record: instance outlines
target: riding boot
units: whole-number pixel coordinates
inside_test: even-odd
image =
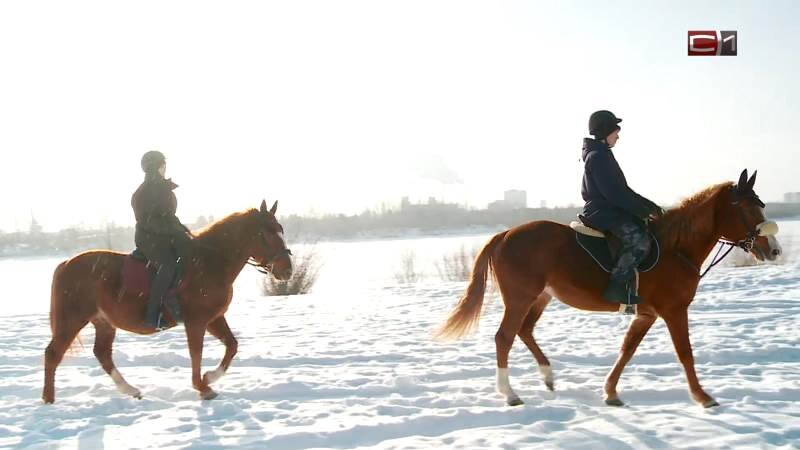
[[[177,323],[182,323],[183,319],[179,303],[177,298],[177,294],[173,293],[172,294],[168,294],[164,302],[166,307],[168,308],[173,319]]]
[[[622,281],[613,276],[612,276],[607,287],[604,291],[602,295],[604,299],[610,302],[635,305],[634,304],[641,304],[641,299],[638,295],[635,278],[629,281]]]
[[[166,293],[169,288],[175,273],[175,265],[161,264],[158,269],[155,277],[152,282],[144,324],[148,327],[152,327],[159,331],[163,329],[161,321],[162,317],[161,310],[162,303]]]
[[[146,328],[154,328],[159,331],[162,317],[161,310],[161,302],[159,296],[151,288],[150,296],[148,300],[147,309],[145,314],[145,318],[143,323]]]
[[[628,298],[628,293],[627,284],[623,282],[618,281],[613,278],[611,278],[608,285],[601,296],[606,300],[613,303],[626,303]]]

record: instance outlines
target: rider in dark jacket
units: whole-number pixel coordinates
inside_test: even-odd
[[[179,314],[176,298],[164,298],[176,275],[179,258],[184,259],[188,257],[191,236],[187,228],[183,226],[176,216],[177,200],[173,190],[178,186],[169,179],[165,179],[166,161],[164,155],[157,151],[149,151],[143,155],[141,162],[142,169],[145,173],[145,179],[132,196],[131,203],[136,218],[135,243],[151,263],[155,264],[157,272],[151,287],[144,324],[157,330],[161,330],[161,304],[166,300],[174,316]]]
[[[582,186],[582,196],[585,201],[583,215],[591,226],[617,237],[622,241],[623,246],[615,265],[611,272],[609,285],[602,295],[608,301],[630,304],[637,304],[641,301],[636,290],[635,273],[636,268],[650,250],[650,241],[645,220],[650,216],[659,217],[664,211],[656,204],[633,191],[628,185],[624,175],[611,150],[618,140],[621,120],[609,111],[601,110],[592,114],[589,121],[589,131],[595,138],[584,138],[582,157],[585,165]]]

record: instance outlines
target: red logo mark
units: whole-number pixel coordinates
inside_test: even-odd
[[[688,56],[737,56],[737,45],[738,35],[737,31],[719,31],[710,30],[706,31],[688,31]]]
[[[718,54],[719,40],[716,31],[688,31],[688,55],[693,56],[713,56]]]

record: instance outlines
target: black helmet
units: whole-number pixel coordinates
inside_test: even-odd
[[[147,173],[155,171],[159,169],[161,165],[165,162],[165,156],[161,152],[157,151],[148,151],[142,156],[141,163],[141,167],[143,171]]]
[[[618,118],[611,112],[607,110],[601,110],[595,112],[590,116],[588,126],[590,135],[594,135],[597,139],[605,139],[610,134],[616,130],[620,129],[619,124],[623,119]]]

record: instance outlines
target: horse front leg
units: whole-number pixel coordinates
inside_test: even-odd
[[[616,389],[620,377],[626,365],[633,356],[636,350],[656,319],[655,313],[642,307],[635,318],[631,323],[625,337],[617,360],[611,371],[607,376],[604,388],[605,394],[605,404],[612,406],[623,406],[624,404],[619,398]]]
[[[209,400],[213,399],[218,395],[208,385],[208,383],[202,379],[200,374],[201,368],[204,334],[205,336],[206,325],[192,321],[186,320],[185,326],[192,368],[192,383],[194,388],[199,391],[200,397],[204,400]]]
[[[203,381],[208,384],[213,383],[224,375],[228,369],[233,358],[237,352],[238,347],[238,343],[230,329],[224,316],[220,316],[209,324],[207,328],[210,333],[221,341],[225,346],[225,353],[219,365],[215,370],[206,372],[203,376]]]
[[[684,368],[691,396],[698,403],[707,408],[720,405],[714,399],[703,390],[699,382],[695,371],[693,354],[689,337],[688,324],[688,310],[684,308],[663,316],[671,336],[678,358]]]

